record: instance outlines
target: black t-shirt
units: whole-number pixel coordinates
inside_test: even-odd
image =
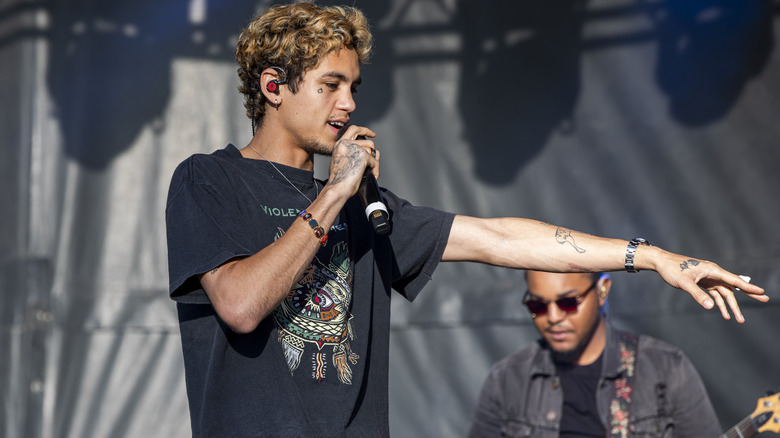
[[[602,369],[602,356],[592,364],[583,366],[556,363],[556,368],[564,395],[562,415],[560,425],[560,438],[575,437],[597,437],[602,438],[606,436],[606,431],[599,415],[596,399],[596,395]]]
[[[230,437],[287,436],[388,436],[387,402],[390,290],[391,286],[411,301],[427,282],[442,256],[454,215],[412,205],[387,191],[382,191],[391,216],[392,231],[386,236],[377,236],[368,223],[359,200],[355,197],[349,200],[328,232],[329,238],[285,301],[250,334],[235,334],[219,319],[196,277],[234,258],[252,255],[281,237],[309,202],[291,186],[290,182],[313,200],[323,185],[311,172],[276,164],[289,183],[267,161],[245,159],[233,145],[209,155],[194,155],[179,165],[172,178],[166,211],[171,298],[177,300],[193,435]]]

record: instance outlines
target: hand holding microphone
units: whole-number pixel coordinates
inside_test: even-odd
[[[365,213],[375,232],[380,235],[387,234],[390,230],[389,213],[380,192],[378,184],[370,168],[366,168],[357,192],[365,210]],[[339,130],[337,138],[341,138],[349,125],[345,125]],[[358,141],[367,138],[364,136],[357,136]]]

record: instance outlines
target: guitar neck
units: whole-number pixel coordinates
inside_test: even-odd
[[[747,416],[733,427],[722,434],[719,438],[748,438],[753,436],[757,434],[757,428],[752,416]]]
[[[757,408],[752,414],[742,420],[736,425],[720,436],[720,438],[747,438],[752,437],[759,432],[771,431],[776,433],[780,433],[780,416],[776,416],[778,409],[778,402],[780,399],[780,391],[759,399],[757,403]]]

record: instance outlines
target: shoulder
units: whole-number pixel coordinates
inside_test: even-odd
[[[681,349],[667,342],[649,335],[630,332],[609,325],[608,339],[611,339],[610,345],[608,348],[614,355],[618,353],[617,347],[618,341],[624,336],[636,337],[639,358],[644,355],[653,357],[657,356],[675,358],[683,355]]]
[[[230,183],[231,175],[236,174],[238,166],[230,163],[237,163],[236,154],[240,157],[240,153],[233,145],[229,145],[225,148],[218,150],[210,154],[194,154],[184,160],[177,166],[172,175],[169,186],[166,208],[188,197],[187,195],[204,190],[213,194],[225,192],[224,187]]]
[[[674,358],[683,357],[684,355],[681,349],[667,342],[648,335],[640,335],[639,340],[638,347],[640,354],[647,354],[663,356],[668,356]]]
[[[232,145],[228,145],[226,148],[215,151],[209,154],[200,153],[192,155],[180,163],[174,172],[174,179],[178,176],[183,179],[191,181],[199,177],[206,176],[220,170],[224,172],[224,168],[236,162],[237,158],[240,158],[240,152]]]
[[[536,363],[543,359],[539,356],[543,353],[538,342],[534,342],[524,348],[504,358],[493,365],[491,369],[491,376],[495,377],[509,375],[528,375]]]
[[[529,390],[536,381],[541,378],[540,383],[555,374],[552,362],[545,359],[545,352],[539,346],[537,341],[494,364],[483,384],[482,393],[496,400],[501,400],[509,405],[515,405],[517,395]]]
[[[643,375],[654,374],[660,379],[672,380],[696,373],[694,366],[690,360],[681,349],[665,341],[646,335],[639,336],[638,355],[639,369]]]
[[[193,184],[218,185],[221,181],[225,181],[228,176],[236,171],[236,166],[237,160],[240,156],[240,152],[233,145],[229,145],[225,148],[209,154],[200,153],[191,155],[179,164],[174,171],[171,180],[169,194],[172,195],[179,191],[184,185]]]

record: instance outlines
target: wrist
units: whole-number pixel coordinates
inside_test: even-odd
[[[328,239],[328,237],[326,229],[322,227],[312,214],[306,210],[302,210],[298,215],[301,219],[309,225],[313,232],[315,236],[318,240],[321,246],[325,246]]]
[[[652,248],[649,241],[643,238],[636,238],[631,240],[627,243],[624,261],[624,267],[627,272],[634,273],[644,269],[652,269],[652,257],[647,257],[650,248]]]
[[[354,193],[350,191],[344,184],[339,184],[331,185],[329,181],[321,191],[318,199],[322,204],[328,208],[336,208],[340,209]]]

